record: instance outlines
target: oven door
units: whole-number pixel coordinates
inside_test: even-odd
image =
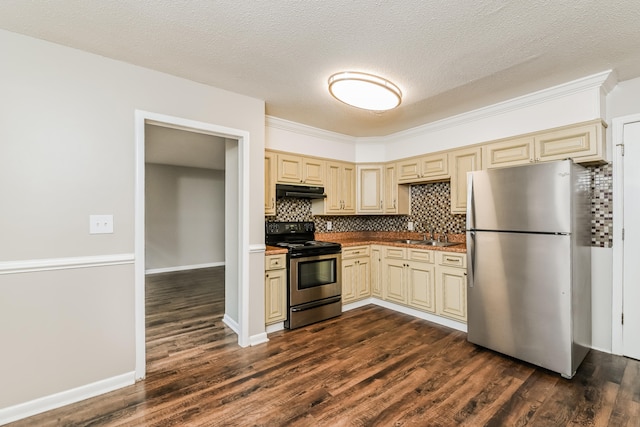
[[[289,301],[291,306],[302,304],[327,298],[341,295],[341,255],[338,253],[325,255],[295,258],[290,258],[289,282],[290,292]]]

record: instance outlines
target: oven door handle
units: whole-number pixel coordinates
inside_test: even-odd
[[[320,300],[302,304],[290,308],[292,312],[298,312],[307,310],[321,306],[341,301],[341,296],[336,296],[327,298]]]

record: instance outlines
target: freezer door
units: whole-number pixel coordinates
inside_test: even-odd
[[[473,172],[468,173],[468,198],[467,229],[565,233],[571,232],[571,204],[574,178],[571,172],[571,160]]]
[[[468,311],[468,341],[568,376],[572,376],[571,291],[571,263],[570,254],[571,236],[556,235],[480,232],[470,232],[468,238],[470,249],[469,256]]]

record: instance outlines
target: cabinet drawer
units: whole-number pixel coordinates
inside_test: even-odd
[[[369,246],[358,246],[354,247],[342,248],[342,259],[346,259],[358,257],[368,257],[370,252]]]
[[[438,252],[437,256],[438,264],[445,266],[457,267],[462,268],[466,268],[466,253]]]
[[[384,250],[384,258],[406,259],[406,249],[402,248],[390,247],[385,247]]]
[[[286,268],[286,254],[280,254],[278,255],[270,255],[266,256],[265,263],[265,271],[282,269]]]
[[[433,263],[434,261],[434,251],[415,249],[409,249],[409,260],[424,262]]]

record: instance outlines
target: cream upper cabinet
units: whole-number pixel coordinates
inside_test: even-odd
[[[587,124],[559,129],[534,136],[534,140],[536,161],[547,161],[571,158],[578,162],[584,162],[600,160],[604,157],[604,142],[603,127],[602,122],[598,121]]]
[[[445,317],[462,322],[467,322],[467,302],[466,289],[467,283],[466,260],[466,254],[459,253],[437,252],[436,280],[436,314]]]
[[[451,212],[455,214],[461,214],[466,213],[467,183],[467,172],[482,169],[482,151],[481,147],[474,147],[472,148],[456,150],[449,153],[449,162],[452,168],[451,175]]]
[[[312,212],[317,215],[328,214],[340,215],[356,213],[356,169],[354,164],[343,162],[327,161],[325,172],[325,186],[326,199],[317,199],[312,202]]]
[[[324,185],[325,161],[319,159],[282,153],[277,153],[277,171],[276,178],[278,183],[304,184],[309,185],[316,185],[320,186]]]
[[[406,215],[410,213],[410,187],[407,185],[398,185],[397,165],[395,163],[385,164],[384,167],[383,183],[384,187],[383,208],[384,214],[397,214]]]
[[[410,159],[404,160],[397,162],[398,174],[398,183],[415,183],[441,180],[449,178],[449,162],[446,151],[445,153],[438,153]]]
[[[509,140],[486,144],[483,148],[483,163],[487,169],[511,166],[530,163],[535,160],[534,151],[534,137],[527,137],[511,140]]]
[[[383,165],[357,165],[357,213],[370,214],[378,214],[384,212],[383,198],[384,184],[384,169]]]
[[[347,304],[371,296],[371,273],[369,252],[370,246],[360,246],[343,249],[342,258],[342,303]]]
[[[483,163],[486,169],[518,165],[533,162],[541,162],[571,158],[578,163],[600,161],[604,159],[605,149],[604,124],[599,120],[577,125],[569,126],[545,132],[540,132],[524,137],[493,142],[483,145],[484,154]]]
[[[276,154],[271,152],[265,151],[264,160],[264,172],[265,176],[264,187],[264,205],[265,215],[276,215],[275,192],[275,186]]]
[[[286,320],[287,312],[287,293],[286,258],[286,254],[270,255],[265,257],[265,324],[268,325]]]

